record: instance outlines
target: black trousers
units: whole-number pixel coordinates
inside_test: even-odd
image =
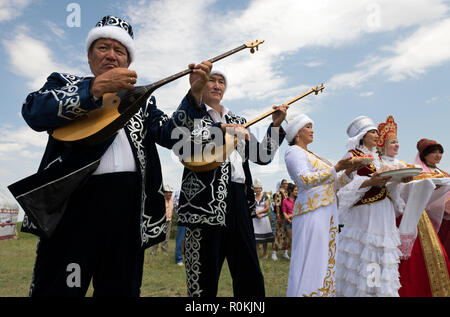
[[[226,257],[233,282],[233,292],[236,297],[265,297],[264,280],[258,259],[252,219],[250,217],[243,184],[232,183],[231,190],[231,204],[227,209],[227,227],[211,227],[186,228],[185,241],[185,251],[187,287],[189,296],[213,297],[217,296],[218,284],[223,263]]]
[[[85,296],[92,278],[94,291],[93,296],[139,296],[141,287],[144,253],[140,248],[140,224],[139,204],[140,196],[137,173],[125,172],[91,176],[86,185],[73,195],[62,221],[52,236],[47,239],[41,238],[38,244],[37,253],[32,282],[30,290],[30,296]]]

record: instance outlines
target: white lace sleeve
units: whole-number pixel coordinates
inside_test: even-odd
[[[361,176],[357,175],[356,171],[351,174],[352,180],[346,185],[339,190],[337,194],[339,201],[339,208],[346,209],[351,208],[357,201],[361,199],[364,195],[371,187],[360,188],[363,182],[370,178],[366,176]]]
[[[346,171],[342,171],[338,173],[336,178],[335,187],[337,191],[341,188],[347,185],[352,179],[344,172]]]
[[[404,185],[405,184],[399,183],[395,183],[391,182],[386,185],[387,190],[392,201],[394,206],[396,217],[397,217],[403,214],[406,204],[400,194]]]

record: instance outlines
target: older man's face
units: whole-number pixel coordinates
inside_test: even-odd
[[[211,75],[208,81],[203,90],[203,99],[205,103],[209,105],[219,103],[222,99],[224,94],[225,88],[225,80],[222,75],[214,74],[212,75]]]
[[[119,42],[115,40],[111,39],[101,38],[94,42],[88,54],[88,59],[91,70],[94,75],[98,76],[114,68],[120,67],[123,68],[128,68],[129,62],[128,52],[125,46],[124,46]]]

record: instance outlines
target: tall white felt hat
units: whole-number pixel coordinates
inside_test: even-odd
[[[346,132],[349,137],[347,144],[347,149],[353,149],[358,146],[360,141],[368,131],[377,130],[377,125],[373,121],[373,120],[366,116],[359,116],[352,120],[352,121],[348,127]]]
[[[356,118],[350,123],[350,124],[347,129],[347,135],[350,137],[354,137],[358,135],[364,131],[365,130],[366,132],[374,129],[377,130],[377,126],[369,117],[365,116],[360,116]]]

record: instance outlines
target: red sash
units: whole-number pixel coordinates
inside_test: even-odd
[[[387,191],[385,186],[381,187],[371,187],[359,201],[353,205],[356,206],[373,203],[385,199],[387,196]],[[357,170],[357,174],[360,176],[369,176],[375,172],[376,172],[375,164],[371,163]],[[349,151],[353,157],[361,157],[365,155],[362,151],[356,149]]]

